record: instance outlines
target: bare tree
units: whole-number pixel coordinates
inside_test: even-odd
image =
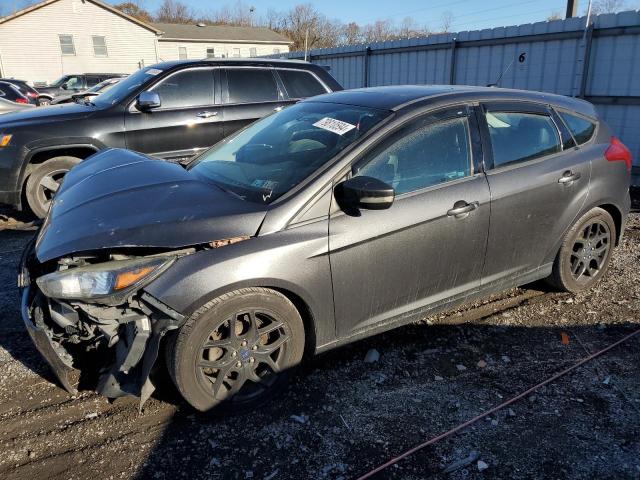
[[[356,22],[351,22],[345,25],[343,29],[341,43],[347,45],[354,45],[363,42],[362,29]]]
[[[446,33],[450,32],[451,27],[453,23],[454,19],[453,13],[449,11],[445,11],[442,15],[441,20],[441,28],[442,32]]]
[[[159,7],[156,14],[155,21],[163,23],[194,23],[194,16],[188,6],[179,0],[163,0],[163,2]]]
[[[114,9],[115,8],[130,16],[135,18],[144,22],[153,22],[152,14],[140,6],[139,2],[137,2],[129,1],[114,5]]]
[[[560,12],[553,12],[552,14],[547,17],[547,21],[562,20],[563,18]]]
[[[598,14],[613,13],[621,11],[626,8],[626,2],[623,0],[596,0],[592,2],[592,14]]]
[[[397,32],[397,36],[400,38],[413,38],[417,37],[426,36],[429,34],[429,29],[426,27],[420,27],[417,23],[413,18],[409,17],[405,17],[400,26]]]
[[[391,20],[379,20],[364,27],[364,40],[369,43],[376,42],[381,42],[396,39],[396,32]]]

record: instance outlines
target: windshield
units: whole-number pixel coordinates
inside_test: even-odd
[[[117,80],[109,79],[103,81],[88,89],[87,91],[90,92],[94,93],[103,92],[107,90],[119,82]]]
[[[123,79],[116,84],[99,95],[93,98],[93,103],[100,106],[109,106],[118,103],[126,98],[131,93],[150,80],[156,75],[162,72],[160,69],[149,67],[140,70]]]
[[[391,112],[356,106],[326,103],[304,102],[292,106],[259,121],[221,142],[205,153],[189,168],[191,172],[249,201],[267,204],[286,193],[332,159],[336,154],[355,142],[365,133],[387,116]]]
[[[59,87],[67,81],[70,77],[69,75],[65,75],[48,85],[51,87]]]

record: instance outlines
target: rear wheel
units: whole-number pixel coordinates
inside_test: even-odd
[[[568,232],[554,262],[552,275],[548,278],[548,282],[559,289],[575,293],[591,288],[603,277],[609,265],[617,234],[615,224],[610,214],[602,208],[594,208],[581,217]]]
[[[25,194],[27,201],[29,207],[36,216],[40,218],[44,218],[49,210],[50,204],[53,197],[59,188],[64,176],[70,169],[82,160],[78,158],[69,156],[61,156],[52,158],[36,166],[31,172],[26,183]]]
[[[46,106],[51,105],[51,99],[47,97],[39,97],[38,100],[38,106]]]
[[[262,288],[248,288],[235,291],[217,298],[198,310],[169,342],[167,346],[167,366],[176,386],[185,399],[198,410],[207,411],[219,405],[226,410],[243,410],[254,406],[272,395],[285,384],[288,371],[301,362],[304,346],[304,329],[301,317],[293,304],[283,295],[273,290]]]

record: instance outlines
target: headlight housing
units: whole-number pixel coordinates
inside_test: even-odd
[[[36,282],[43,294],[50,298],[69,299],[83,299],[87,300],[114,297],[122,297],[150,282],[174,261],[176,257],[151,257],[138,259],[113,261],[54,272],[37,278]]]

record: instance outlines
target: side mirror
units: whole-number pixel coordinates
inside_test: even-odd
[[[136,101],[135,105],[138,110],[143,111],[148,111],[157,108],[161,107],[161,101],[159,96],[157,92],[145,91],[140,93]]]
[[[393,188],[384,182],[375,178],[366,176],[356,176],[339,184],[336,188],[336,196],[339,203],[342,208],[351,209],[358,208],[374,210],[388,209],[393,204],[395,196],[395,192]]]

